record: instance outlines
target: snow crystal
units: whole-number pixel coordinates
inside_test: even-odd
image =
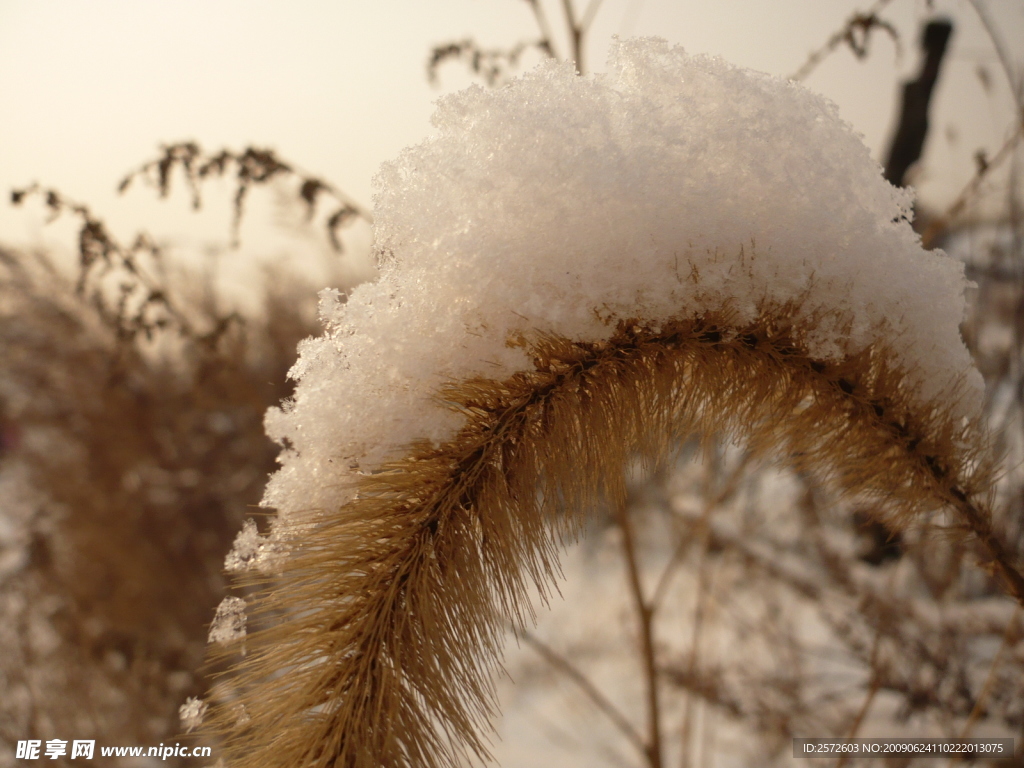
[[[179,721],[187,734],[201,725],[208,707],[207,703],[196,697],[189,697],[186,701],[179,709]]]
[[[245,612],[246,604],[244,599],[230,596],[223,599],[217,609],[208,634],[208,642],[225,644],[244,638],[246,634],[246,616]]]
[[[251,722],[251,718],[243,704],[238,704],[233,711],[236,715],[236,725],[243,726]]]
[[[547,331],[587,342],[609,337],[614,327],[606,318],[640,318],[649,322],[727,309],[741,322],[753,319],[761,306],[797,301],[806,330],[805,346],[817,357],[835,360],[884,338],[908,371],[920,399],[944,396],[965,376],[969,387],[951,406],[962,416],[977,415],[982,384],[959,335],[966,283],[961,265],[941,252],[925,252],[909,224],[911,196],[887,183],[859,136],[839,118],[835,106],[797,84],[731,66],[715,58],[692,57],[658,39],[617,42],[606,74],[579,78],[571,65],[549,62],[498,91],[475,87],[441,100],[433,122],[438,134],[384,166],[376,179],[376,252],[382,267],[377,281],[360,286],[343,303],[335,292],[322,294],[323,336],[303,342],[292,374],[299,382],[293,400],[267,414],[268,433],[286,448],[263,502],[280,510],[281,530],[350,499],[352,480],[418,439],[440,441],[453,435],[462,421],[432,398],[440,385],[476,376],[503,378],[531,366],[524,351],[505,345],[515,335]]]
[[[248,569],[257,561],[260,553],[262,540],[258,532],[256,522],[250,518],[245,521],[241,530],[236,536],[232,549],[226,557],[225,562],[225,569],[229,572],[240,572]]]

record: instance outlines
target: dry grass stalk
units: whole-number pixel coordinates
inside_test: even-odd
[[[720,667],[706,659],[693,671],[683,648],[663,651],[663,673],[670,696],[673,689],[703,699],[725,722],[741,728],[745,738],[731,747],[763,765],[789,765],[792,737],[824,733],[869,736],[961,736],[966,717],[983,699],[986,733],[1013,736],[1020,729],[1020,657],[1000,671],[988,697],[983,682],[992,654],[977,649],[994,647],[1004,636],[1013,606],[996,597],[995,586],[954,558],[964,542],[925,526],[906,531],[890,560],[879,566],[866,550],[850,546],[858,541],[854,511],[811,485],[800,500],[776,510],[778,494],[767,495],[768,506],[755,500],[718,512],[713,523],[712,549],[725,577],[714,600],[731,613],[711,629],[727,648]],[[697,508],[678,518],[685,523],[677,537],[695,540],[701,533]],[[769,635],[799,624],[793,647],[770,639]],[[770,651],[762,661],[744,637],[762,640]],[[776,616],[770,609],[774,602],[784,607]],[[684,565],[692,577],[698,562]],[[804,482],[791,489],[798,498]],[[852,695],[851,680],[862,694]]]
[[[26,556],[14,561],[6,549],[0,581],[0,607],[6,623],[0,635],[0,748],[25,738],[97,738],[112,743],[153,742],[179,734],[178,709],[186,696],[205,694],[209,682],[201,671],[210,616],[224,589],[223,555],[274,467],[276,451],[261,425],[266,409],[290,394],[285,373],[295,360],[297,341],[315,331],[315,295],[305,280],[275,270],[266,276],[263,308],[249,317],[226,307],[212,274],[186,272],[145,232],[122,244],[92,208],[53,189],[34,184],[11,192],[12,205],[40,201],[51,220],[73,219],[77,230],[77,271],[69,277],[45,255],[0,250],[0,462],[6,478],[17,474],[34,493],[17,516]],[[328,204],[325,226],[337,251],[343,228],[371,216],[328,182],[303,172],[264,149],[206,154],[192,141],[163,147],[162,156],[125,177],[121,192],[138,178],[168,195],[173,177],[180,170],[198,209],[202,182],[216,176],[234,178],[234,241],[249,188],[283,177],[299,181],[296,191],[310,220]]]
[[[1024,136],[1024,119],[1006,140],[992,157],[979,164],[975,174],[967,183],[957,197],[941,215],[927,222],[922,237],[922,247],[931,248],[938,244],[951,225],[979,195],[984,181],[995,169],[1012,156],[1019,143]]]
[[[212,294],[169,279],[158,287],[166,298],[159,306],[179,308],[190,325],[176,328],[145,324],[134,308],[102,301],[91,279],[74,283],[44,258],[0,250],[0,357],[5,365],[0,391],[0,425],[14,424],[22,438],[0,455],[3,469],[21,467],[38,497],[33,518],[27,522],[28,556],[18,569],[3,573],[0,590],[6,626],[0,636],[0,746],[28,738],[94,738],[106,743],[152,743],[178,734],[177,709],[187,695],[203,695],[207,684],[200,673],[209,619],[223,591],[222,556],[274,466],[275,448],[262,432],[263,411],[289,393],[284,383],[297,341],[312,330],[311,312],[304,312],[297,285],[279,279],[267,301],[265,322],[234,323],[211,336],[225,315]]]
[[[642,584],[634,529],[624,499],[615,506],[617,523],[622,533],[622,544],[623,556],[626,563],[630,591],[638,624],[646,703],[647,737],[644,747],[646,760],[651,768],[662,768],[663,762],[662,734],[660,712],[659,681],[654,636],[654,603],[646,597]]]
[[[993,464],[978,426],[954,421],[940,403],[919,403],[884,348],[871,348],[838,362],[816,361],[803,350],[790,307],[765,307],[755,323],[736,328],[725,315],[681,319],[651,327],[641,321],[621,323],[607,343],[585,343],[550,336],[527,342],[536,366],[504,381],[479,380],[453,384],[438,397],[467,418],[464,428],[445,445],[413,444],[407,457],[362,478],[354,502],[320,516],[256,599],[253,614],[268,625],[247,639],[247,657],[238,664],[237,699],[217,711],[209,727],[224,737],[229,758],[243,766],[455,766],[466,752],[483,758],[488,752],[476,725],[491,712],[492,681],[506,620],[522,625],[533,615],[528,593],[532,583],[547,597],[560,546],[578,535],[585,511],[601,499],[620,504],[625,494],[623,467],[636,456],[656,463],[673,443],[694,434],[741,436],[752,452],[827,478],[848,493],[871,497],[890,523],[909,523],[926,511],[945,506],[958,512],[964,533],[976,535],[1011,594],[1024,602],[1024,580],[992,529],[989,502]],[[237,723],[237,703],[244,704],[248,719]]]
[[[488,86],[504,85],[519,65],[525,53],[534,49],[546,57],[559,58],[555,48],[560,48],[542,3],[538,0],[526,0],[534,17],[539,37],[535,39],[521,41],[507,48],[486,48],[471,37],[433,46],[426,67],[428,81],[436,85],[438,81],[438,72],[442,64],[453,60],[462,61],[472,74],[482,78]],[[601,8],[603,0],[590,0],[582,15],[577,16],[573,3],[563,0],[561,7],[563,24],[565,29],[565,59],[575,63],[580,75],[585,71],[584,50],[590,29]]]
[[[868,44],[872,30],[881,29],[891,37],[899,53],[899,36],[894,27],[878,15],[893,0],[876,0],[866,12],[854,12],[844,26],[831,35],[824,45],[810,54],[805,63],[788,79],[799,82],[805,80],[818,66],[827,57],[845,43],[858,59],[865,59],[868,53]]]
[[[273,150],[250,146],[240,152],[224,149],[209,155],[194,140],[162,146],[160,157],[143,164],[123,178],[118,189],[123,194],[137,178],[156,188],[162,199],[170,194],[173,170],[179,168],[191,194],[193,209],[200,210],[202,202],[201,187],[206,180],[231,176],[235,189],[233,197],[232,243],[235,248],[239,245],[241,224],[249,191],[253,186],[270,183],[282,178],[292,178],[300,183],[296,197],[305,207],[308,221],[313,220],[318,203],[325,198],[332,210],[325,223],[326,234],[337,252],[344,251],[339,232],[359,218],[372,225],[373,218],[370,212],[328,181],[300,170],[293,164],[278,157]]]

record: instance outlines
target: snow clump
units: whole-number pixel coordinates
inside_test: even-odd
[[[227,644],[237,640],[242,639],[246,636],[246,604],[244,599],[230,596],[222,600],[217,609],[208,634],[208,643]]]
[[[264,546],[256,524],[254,520],[250,518],[243,523],[242,529],[236,536],[232,549],[226,557],[224,567],[226,571],[234,573],[246,571],[259,557]]]
[[[940,252],[925,252],[910,225],[911,195],[886,183],[860,136],[838,117],[836,106],[797,84],[705,57],[692,57],[656,38],[616,43],[606,74],[579,78],[570,64],[547,63],[500,90],[474,87],[441,100],[433,120],[437,134],[385,164],[376,179],[375,218],[379,279],[357,288],[345,301],[330,289],[322,294],[323,336],[303,342],[291,375],[299,381],[293,400],[267,414],[268,433],[286,448],[263,502],[279,510],[278,535],[350,500],[357,475],[403,454],[412,440],[444,441],[464,422],[435,398],[440,386],[474,377],[501,379],[532,366],[527,353],[506,343],[512,337],[548,332],[587,342],[610,337],[617,319],[639,318],[654,327],[666,319],[726,310],[741,323],[755,319],[761,307],[796,303],[808,352],[833,361],[882,339],[893,350],[921,401],[948,398],[955,414],[973,418],[979,411],[982,383],[959,336],[966,282],[961,264]]]
[[[196,697],[189,697],[184,704],[179,707],[179,720],[186,733],[190,733],[201,725],[209,705],[202,700]]]

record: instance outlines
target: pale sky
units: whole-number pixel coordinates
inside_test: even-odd
[[[372,178],[378,165],[429,134],[433,100],[472,82],[458,63],[442,68],[439,89],[426,83],[425,64],[431,45],[472,36],[487,46],[504,46],[537,34],[525,0],[292,0],[286,3],[245,0],[0,0],[0,186],[5,197],[9,188],[38,181],[92,205],[124,238],[140,226],[170,238],[216,238],[227,231],[227,192],[210,188],[211,211],[199,218],[187,213],[187,195],[179,194],[169,203],[154,203],[150,192],[136,190],[119,199],[113,189],[125,171],[154,156],[159,143],[193,138],[209,150],[253,144],[274,148],[282,157],[335,183],[364,205],[371,206]],[[829,57],[805,83],[833,100],[881,160],[893,121],[899,81],[919,66],[917,39],[921,21],[937,13],[951,17],[957,25],[935,98],[924,173],[916,179],[923,201],[941,208],[972,175],[976,149],[997,150],[1012,120],[1013,102],[1008,83],[974,9],[966,0],[893,0],[882,14],[901,34],[902,56],[887,35],[875,33],[868,58],[859,62],[845,46]],[[792,74],[855,11],[870,7],[866,0],[605,0],[590,32],[587,69],[601,70],[612,35],[658,35],[693,52],[719,55],[733,63],[780,75]],[[1019,72],[1024,55],[1024,1],[981,0],[994,20]],[[0,242],[21,243],[67,239],[69,230],[42,229],[38,212],[14,212],[0,206]],[[548,0],[550,18],[560,18],[560,2]],[[977,68],[986,68],[991,85],[985,88]]]

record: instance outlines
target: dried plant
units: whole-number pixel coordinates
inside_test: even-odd
[[[949,529],[929,524],[904,532],[874,520],[855,504],[841,503],[805,475],[792,476],[806,491],[791,500],[776,491],[762,499],[749,496],[764,481],[764,469],[750,470],[746,459],[729,475],[705,458],[705,467],[655,473],[638,500],[633,493],[616,527],[642,526],[637,536],[622,538],[624,560],[637,559],[640,567],[624,566],[630,586],[631,646],[639,660],[635,666],[648,694],[662,692],[643,713],[650,736],[642,739],[628,711],[568,657],[594,650],[592,635],[577,637],[566,652],[521,629],[515,634],[538,653],[531,667],[528,656],[511,673],[540,674],[534,667],[554,672],[594,705],[591,717],[606,717],[646,764],[678,757],[682,766],[718,763],[723,753],[764,764],[788,764],[790,736],[975,735],[982,722],[987,733],[1020,734],[1021,631],[1019,618],[999,603],[997,586],[968,567],[965,544]],[[967,266],[982,285],[967,338],[1000,337],[1017,324],[1014,256],[1003,246]],[[998,488],[997,520],[1006,547],[1020,554],[1019,479],[1004,469]],[[981,160],[976,175],[944,216],[919,222],[929,246],[946,236],[992,169]],[[674,549],[663,572],[647,562],[660,547],[649,540],[632,555],[627,539],[645,540],[644,528],[664,531],[664,517],[673,520]],[[994,392],[1004,387],[1007,373],[1018,369],[1016,342],[981,360]],[[1016,445],[1019,405],[994,415],[1000,455]],[[705,499],[703,508],[682,516],[668,486],[699,474],[686,498]],[[829,659],[846,669],[833,681],[806,676],[803,660]],[[573,637],[572,623],[580,617],[568,609],[542,625],[550,635]],[[822,614],[828,640],[794,631],[794,625],[805,624],[808,610]],[[1017,127],[994,157],[996,166],[1010,158],[1021,134]],[[581,734],[574,746],[585,753],[599,729],[577,722]],[[809,64],[813,67],[852,31],[849,23]],[[680,570],[687,575],[686,592],[665,596]],[[597,750],[592,753],[617,765],[631,756]],[[656,587],[647,595],[630,572],[638,570]],[[728,503],[738,488],[746,498],[740,510]],[[1012,186],[1009,194],[1010,225],[1017,230]],[[772,639],[767,653],[750,642],[761,637]],[[695,602],[692,615],[680,621],[680,607]],[[764,664],[771,658],[786,658],[792,666]],[[679,627],[693,639],[678,645]],[[758,616],[756,625],[739,618],[752,612]],[[618,681],[608,689],[627,697]],[[1007,466],[1018,463],[1015,446]],[[849,677],[862,681],[853,693]],[[781,519],[792,521],[776,534]],[[874,715],[883,699],[885,714]],[[600,612],[614,621],[612,608]],[[604,653],[612,657],[613,638]],[[660,497],[650,512],[650,497]]]
[[[567,660],[594,648],[591,639],[572,630],[564,615],[541,626],[549,641],[521,630],[517,633],[538,655],[515,660],[512,675],[553,671],[593,704],[592,717],[606,717],[648,766],[677,759],[684,768],[739,756],[740,764],[787,765],[793,736],[966,736],[1021,733],[1022,630],[1019,612],[999,599],[999,586],[970,567],[970,548],[943,518],[905,530],[879,521],[871,510],[835,498],[805,473],[786,475],[797,493],[758,493],[767,475],[745,456],[726,471],[718,462],[654,474],[638,496],[634,486],[617,529],[640,526],[638,534],[620,537],[631,601],[629,638],[649,702],[643,717],[649,737],[641,738],[630,713],[605,690],[626,696],[619,681],[604,690],[586,669]],[[1009,240],[992,244],[992,254],[973,254],[967,272],[981,283],[973,317],[964,330],[994,395],[989,409],[999,453],[1007,459],[997,484],[996,526],[1007,550],[1021,557],[1019,452],[1020,394],[1007,403],[1006,395],[1019,368],[1019,217],[1012,182],[1007,192]],[[994,167],[1011,158],[1022,131],[1014,124],[991,164],[980,151],[977,174],[943,216],[919,220],[926,246],[957,237],[957,222]],[[575,748],[584,753],[597,729],[577,722],[582,734]],[[1003,51],[999,52],[1013,91],[1020,87]],[[669,560],[662,571],[653,565],[659,551]],[[645,594],[635,571],[656,587]],[[837,34],[823,51],[833,50],[844,37]],[[821,675],[822,661],[841,670]],[[675,542],[669,556],[659,535]],[[807,632],[808,613],[821,617]],[[680,619],[681,607],[693,604],[692,612]],[[645,542],[633,554],[629,539]],[[835,765],[867,764],[843,758]],[[999,764],[1020,765],[1019,755]],[[665,586],[683,580],[679,591]]]
[[[359,498],[307,532],[269,578],[249,574],[240,581],[256,631],[227,647],[214,669],[244,649],[244,661],[215,687],[212,733],[240,765],[451,765],[489,751],[479,727],[492,713],[493,675],[508,627],[587,696],[650,767],[666,765],[677,733],[683,767],[706,755],[708,721],[739,723],[758,734],[758,760],[782,760],[793,735],[860,735],[880,697],[896,697],[898,717],[934,716],[950,735],[968,735],[978,722],[1020,731],[1020,620],[984,603],[998,584],[1022,602],[1020,485],[1009,472],[992,491],[996,465],[982,429],[949,416],[943,401],[917,402],[884,347],[877,345],[841,361],[816,359],[805,349],[791,307],[765,305],[757,321],[739,325],[726,314],[622,322],[605,344],[543,335],[515,341],[531,351],[534,367],[508,379],[456,382],[438,395],[466,425],[443,445],[420,444],[359,482]],[[12,193],[15,204],[38,196],[53,214],[79,218],[78,279],[67,279],[44,258],[0,250],[0,320],[0,351],[6,363],[0,396],[0,461],[26,478],[25,560],[1,560],[4,615],[13,618],[1,633],[4,741],[59,734],[139,742],[172,735],[177,704],[210,685],[197,671],[209,621],[223,587],[222,555],[273,466],[273,450],[262,434],[261,413],[289,393],[283,381],[297,340],[313,331],[307,288],[278,278],[266,302],[266,318],[243,317],[220,304],[208,285],[191,292],[150,237],[121,246],[88,207],[35,185]],[[643,725],[530,628],[532,589],[550,598],[560,547],[580,535],[588,511],[608,505],[630,594],[644,704]],[[324,196],[331,199],[326,231],[339,251],[342,226],[370,215],[333,186],[258,148],[209,155],[185,141],[125,177],[121,190],[140,179],[166,196],[178,168],[198,208],[204,179],[233,178],[234,243],[252,186],[291,177],[311,220]],[[788,465],[801,493],[786,510],[803,531],[795,544],[761,527],[731,528],[732,503],[765,476],[758,462]],[[557,48],[539,2],[529,0],[542,37],[507,49],[484,49],[471,39],[434,48],[428,68],[432,80],[443,62],[459,58],[490,84],[502,83],[531,47],[553,57]],[[793,615],[810,608],[862,677],[857,686],[811,680],[800,663],[817,649],[793,629]],[[854,17],[794,77],[799,80],[844,43],[862,58],[873,30],[898,36],[879,14],[887,0]],[[703,501],[695,515],[669,500],[669,486],[681,477],[662,470],[680,444],[710,457],[693,496]],[[1016,324],[1019,287],[1004,291],[1012,266],[976,267],[985,279],[979,324]],[[764,668],[743,652],[727,659],[701,650],[711,632],[768,642],[791,666]],[[667,647],[658,625],[679,615],[674,585],[688,569],[696,598],[686,646]],[[946,233],[992,169],[1011,156],[1022,133],[1018,129],[924,237],[929,243]],[[602,4],[594,0],[579,20],[565,1],[569,57],[581,63],[585,34]],[[667,523],[674,537],[668,566],[655,574],[644,554],[647,532]],[[760,623],[716,621],[714,606],[744,600]],[[641,492],[625,476],[637,457],[660,470]],[[996,377],[1020,365],[1011,354],[982,359]],[[1013,438],[998,432],[996,453],[1013,450]],[[742,453],[720,448],[732,438],[744,443]],[[654,516],[640,509],[661,493]],[[851,519],[872,527],[867,540]],[[975,561],[993,578],[979,581]],[[274,697],[261,684],[275,676]]]
[[[876,0],[868,10],[863,12],[854,12],[843,26],[838,30],[818,49],[811,54],[805,62],[789,79],[796,81],[803,81],[831,54],[845,44],[858,59],[865,59],[869,52],[869,43],[872,32],[878,30],[885,32],[895,44],[897,55],[899,55],[900,37],[895,27],[879,15],[893,0]]]
[[[534,631],[544,652],[534,655],[526,648],[512,658],[509,673],[547,696],[561,715],[562,727],[580,735],[574,748],[551,743],[551,760],[582,764],[619,753],[618,762],[671,765],[792,765],[791,739],[797,736],[870,737],[1016,735],[1021,727],[1020,689],[1022,628],[1019,611],[970,565],[962,541],[933,524],[911,526],[880,561],[876,544],[858,528],[860,504],[837,499],[806,475],[769,472],[736,447],[714,447],[702,465],[691,462],[697,446],[692,443],[664,471],[629,482],[627,506],[644,591],[631,585],[613,596],[611,606],[591,603],[589,611],[562,605]],[[628,540],[611,521],[591,527],[593,543],[573,560],[573,576],[593,579],[590,591],[633,581],[627,565],[605,573]],[[656,660],[649,673],[636,661],[617,679],[609,672],[611,658],[621,666],[642,649],[644,615],[631,605],[644,596]],[[586,720],[607,717],[607,723],[644,731],[658,722],[660,763],[649,759],[643,742],[622,731],[614,738]],[[649,688],[659,691],[657,709],[637,708]],[[588,589],[567,584],[567,600],[578,602]],[[576,659],[580,685],[562,667],[568,658]],[[558,677],[573,687],[559,695]],[[859,758],[856,765],[882,764]],[[597,638],[596,626],[610,628]]]
[[[503,381],[473,381],[451,386],[440,396],[468,420],[455,439],[439,446],[413,446],[407,459],[387,464],[360,482],[357,499],[304,534],[257,601],[254,616],[275,616],[274,624],[248,637],[234,704],[241,703],[248,718],[238,726],[236,709],[222,708],[214,721],[232,758],[251,765],[457,765],[465,748],[482,759],[488,752],[475,727],[489,712],[490,683],[506,620],[522,627],[531,615],[530,586],[548,595],[559,545],[576,537],[584,511],[603,498],[616,506],[624,501],[623,468],[636,454],[657,463],[672,443],[694,434],[742,437],[752,454],[777,458],[877,504],[874,513],[891,525],[905,525],[936,506],[952,510],[960,535],[975,539],[982,562],[1024,604],[1024,577],[992,526],[988,503],[993,465],[975,424],[965,427],[939,403],[916,403],[883,348],[873,348],[836,364],[814,359],[803,350],[799,329],[786,325],[792,309],[765,306],[757,323],[735,328],[726,315],[661,323],[656,331],[641,320],[623,323],[607,343],[586,344],[546,337],[529,343],[536,369]],[[260,685],[267,674],[289,668],[288,677],[274,679],[274,697]],[[644,748],[655,750],[653,734]]]
[[[282,384],[297,340],[310,331],[310,319],[291,289],[269,299],[267,323],[234,324],[213,338],[186,340],[172,356],[143,351],[93,305],[82,300],[58,272],[21,255],[3,251],[0,291],[4,318],[0,341],[5,371],[0,405],[5,423],[16,425],[21,439],[4,454],[4,471],[23,473],[29,489],[24,522],[30,556],[3,583],[6,628],[2,656],[4,741],[55,736],[142,742],[171,737],[177,730],[176,711],[185,694],[199,695],[207,688],[200,670],[209,618],[221,595],[223,554],[251,504],[258,502],[266,474],[273,469],[275,450],[262,433],[263,410],[288,392]],[[220,313],[198,297],[186,307],[190,318],[216,328]]]
[[[344,227],[359,219],[372,224],[372,214],[328,181],[300,171],[293,165],[279,158],[272,150],[250,146],[240,153],[225,149],[211,155],[205,153],[197,143],[189,141],[163,146],[161,156],[144,164],[126,176],[119,184],[119,192],[125,192],[137,178],[157,188],[161,197],[167,197],[171,188],[172,174],[177,167],[184,176],[192,198],[193,208],[201,208],[201,186],[206,179],[232,176],[235,188],[233,200],[232,244],[237,247],[246,198],[253,185],[265,184],[282,177],[291,177],[300,182],[296,197],[306,208],[308,221],[313,219],[319,201],[326,197],[332,201],[331,211],[325,222],[326,232],[336,251],[341,252],[343,247],[339,234]]]
[[[496,86],[507,81],[511,73],[517,69],[521,58],[527,50],[534,48],[549,56],[553,55],[548,42],[544,40],[518,44],[508,49],[483,49],[472,38],[435,46],[431,52],[427,65],[428,80],[433,84],[438,83],[438,70],[442,64],[452,60],[461,60],[473,74],[479,76],[490,86]]]
[[[296,343],[315,328],[313,291],[298,277],[268,272],[262,314],[247,317],[222,302],[210,278],[179,267],[144,233],[122,246],[93,211],[55,191],[34,186],[12,192],[15,205],[39,197],[53,218],[68,215],[79,219],[77,275],[69,276],[44,255],[0,250],[0,419],[5,437],[0,463],[13,539],[4,545],[4,578],[0,586],[5,628],[0,639],[0,683],[5,691],[0,709],[0,739],[7,747],[24,738],[90,738],[113,744],[156,742],[179,733],[177,710],[187,695],[202,695],[210,685],[202,668],[209,619],[223,592],[223,555],[250,508],[259,501],[266,475],[274,468],[275,448],[263,433],[263,411],[289,393],[285,374],[294,360]]]
[[[740,324],[724,311],[622,321],[606,342],[590,343],[553,335],[512,340],[529,350],[534,367],[504,379],[455,382],[437,394],[465,423],[451,440],[411,444],[404,458],[387,462],[357,480],[354,501],[284,524],[275,543],[288,551],[270,559],[270,575],[242,577],[241,583],[254,590],[248,612],[260,629],[249,635],[209,727],[240,765],[457,765],[468,756],[486,760],[488,750],[478,725],[491,714],[492,677],[508,625],[590,696],[652,768],[665,764],[661,690],[668,685],[688,691],[737,718],[753,720],[777,757],[798,728],[812,724],[856,735],[879,690],[904,695],[908,713],[929,710],[955,715],[988,697],[962,685],[966,669],[949,664],[970,633],[933,648],[925,640],[926,621],[900,628],[898,618],[907,605],[861,588],[845,563],[820,540],[808,557],[830,573],[826,588],[794,573],[743,540],[717,538],[706,513],[698,529],[705,563],[716,546],[738,556],[749,573],[759,568],[803,600],[824,600],[827,588],[859,600],[855,620],[831,613],[824,618],[870,675],[865,698],[853,710],[790,679],[761,680],[752,700],[722,674],[701,667],[695,645],[688,659],[668,659],[657,647],[654,623],[671,569],[651,594],[643,590],[641,559],[628,510],[624,469],[637,458],[657,466],[675,446],[696,434],[707,448],[720,438],[742,442],[749,457],[786,463],[813,490],[821,482],[856,503],[885,541],[903,532],[911,543],[936,509],[944,511],[948,561],[959,563],[968,552],[1018,602],[1024,603],[1019,547],[1008,519],[993,515],[995,463],[981,422],[965,422],[954,406],[961,394],[954,390],[923,402],[914,395],[913,374],[882,341],[836,362],[811,353],[804,336],[822,317],[794,324],[804,307],[762,302],[757,320]],[[645,680],[646,728],[638,729],[578,670],[529,633],[532,589],[549,596],[560,546],[578,536],[585,511],[602,502],[615,509],[638,627],[637,651]],[[921,700],[922,682],[898,673],[900,654],[961,687]],[[792,631],[777,623],[763,628],[796,656],[805,649]],[[847,25],[850,43],[880,24],[872,14]],[[939,573],[925,573],[929,589],[949,590]],[[1014,622],[997,621],[999,633],[1015,638]],[[692,717],[685,715],[682,742],[690,739]],[[721,502],[709,496],[708,513]],[[991,635],[991,622],[976,634]]]
[[[192,318],[177,305],[164,284],[162,250],[146,233],[139,233],[130,246],[123,246],[114,239],[103,222],[86,205],[69,199],[56,190],[32,185],[11,192],[12,204],[18,206],[33,197],[42,198],[51,222],[65,214],[76,217],[80,222],[77,241],[78,273],[73,292],[96,312],[101,323],[114,330],[120,340],[130,342],[141,334],[149,342],[163,329],[171,327],[181,336],[208,344],[214,343],[234,317],[230,315],[214,318],[210,328],[203,331],[197,329]],[[57,274],[51,264],[45,270]],[[36,285],[33,290],[40,291],[42,285]],[[12,265],[19,260],[11,258]]]
[[[485,48],[471,38],[440,44],[433,47],[427,62],[427,75],[429,82],[436,84],[438,80],[438,71],[441,65],[451,60],[462,61],[471,73],[482,78],[488,86],[503,85],[516,70],[523,55],[533,48],[549,58],[558,58],[558,44],[549,22],[541,0],[524,0],[530,7],[540,36],[537,40],[523,41],[506,48]],[[565,58],[575,63],[579,73],[585,72],[584,47],[586,37],[601,7],[603,0],[590,0],[582,14],[578,16],[572,0],[563,0],[561,7],[567,35]]]

